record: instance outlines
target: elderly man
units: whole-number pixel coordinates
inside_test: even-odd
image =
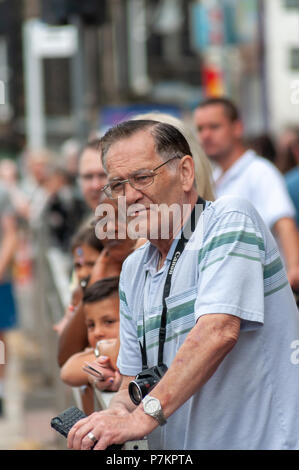
[[[214,175],[216,196],[233,195],[246,198],[254,205],[277,240],[286,265],[288,278],[294,290],[299,290],[299,238],[295,220],[295,208],[288,194],[285,182],[282,176],[272,163],[259,156],[252,150],[246,149],[243,140],[243,125],[237,108],[232,101],[224,97],[210,98],[198,105],[194,112],[194,122],[197,129],[199,141],[207,155],[215,165]]]
[[[121,388],[112,401],[108,410],[94,413],[75,424],[68,435],[68,447],[76,449],[104,449],[109,445],[148,436],[150,449],[299,449],[299,395],[297,391],[298,366],[293,356],[299,334],[299,320],[296,305],[274,240],[258,213],[246,200],[233,197],[220,198],[216,202],[202,201],[194,188],[194,166],[189,146],[180,132],[168,124],[142,120],[125,122],[108,131],[102,141],[102,158],[108,177],[107,194],[114,199],[125,195],[130,224],[138,220],[139,232],[147,232],[148,242],[130,255],[124,263],[120,281],[120,349],[118,364],[123,380]],[[143,367],[159,366],[162,378],[137,406],[137,392],[132,400],[127,387]],[[165,239],[162,228],[165,206],[181,208],[182,218],[173,219],[169,226],[169,235]],[[191,226],[189,241],[185,229]],[[204,206],[204,211],[194,211],[198,206]]]

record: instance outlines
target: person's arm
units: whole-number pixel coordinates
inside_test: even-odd
[[[14,255],[17,241],[17,235],[15,218],[10,215],[6,215],[2,217],[1,223],[3,234],[0,250],[0,282],[4,275],[5,272],[12,260]]]
[[[63,331],[65,327],[74,314],[75,307],[82,301],[83,293],[81,286],[77,286],[72,293],[71,298],[70,304],[66,307],[64,315],[57,323],[53,325],[53,330],[57,332],[59,336]]]
[[[67,384],[67,385],[75,387],[89,384],[88,374],[82,369],[86,362],[92,362],[95,358],[94,352],[92,349],[88,349],[88,350],[72,355],[65,363],[61,369],[60,374],[61,380]]]
[[[59,367],[62,367],[64,363],[68,360],[70,356],[83,350],[88,346],[87,332],[82,304],[82,301],[76,308],[74,313],[64,328],[59,338],[58,345],[58,361]]]
[[[159,398],[164,413],[167,418],[207,382],[210,377],[214,374],[218,367],[225,357],[232,349],[238,341],[241,320],[237,316],[222,314],[211,314],[201,316],[195,326],[189,334],[179,350],[171,366],[165,375],[165,380],[162,379],[150,395]]]
[[[87,350],[73,355],[68,359],[62,367],[60,372],[60,376],[63,382],[70,386],[74,387],[84,385],[91,384],[95,385],[98,390],[115,392],[119,390],[122,378],[119,371],[112,369],[109,358],[104,356],[96,358],[94,352],[90,347]],[[100,372],[104,380],[99,380],[93,375],[83,370],[83,367],[86,366],[86,362]]]
[[[299,236],[297,228],[294,219],[285,217],[278,220],[275,224],[273,229],[278,238],[283,254],[285,260],[288,279],[291,286],[294,290],[299,290]]]
[[[179,350],[166,374],[151,392],[150,395],[159,399],[166,419],[207,382],[222,361],[235,345],[238,339],[240,328],[240,319],[232,315],[220,314],[202,315],[195,326],[188,335],[185,341]],[[100,413],[94,413],[90,417],[80,421],[71,429],[68,439],[68,447],[76,449],[88,449],[93,444],[87,435],[90,431],[99,440],[94,449],[102,450],[113,443],[122,443],[130,440],[139,439],[147,435],[155,429],[158,425],[157,421],[144,413],[142,403],[133,412],[129,413],[132,408],[126,387],[129,380],[125,380],[120,390],[116,395],[111,404],[112,410],[117,409],[124,413],[124,416],[116,416]]]

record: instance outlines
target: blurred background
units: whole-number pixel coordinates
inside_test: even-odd
[[[275,153],[275,147],[282,133],[299,126],[299,0],[0,0],[0,177],[12,195],[18,219],[18,243],[14,258],[13,277],[18,313],[18,323],[7,334],[5,410],[0,418],[0,449],[55,449],[64,444],[49,427],[50,418],[72,403],[73,392],[60,382],[57,361],[57,336],[52,327],[61,318],[69,300],[69,280],[71,269],[71,259],[69,251],[70,229],[74,230],[85,213],[84,203],[76,184],[80,149],[89,138],[99,136],[111,125],[134,114],[154,110],[164,111],[190,121],[193,109],[204,97],[226,95],[233,99],[240,108],[248,139],[265,137],[270,160]],[[57,201],[68,211],[61,222],[61,210],[55,211]],[[71,189],[73,206],[67,204],[66,189]],[[51,222],[45,224],[45,209]]]

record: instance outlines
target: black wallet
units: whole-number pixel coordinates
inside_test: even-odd
[[[60,414],[56,417],[52,418],[51,423],[51,427],[53,428],[65,437],[67,437],[70,430],[76,422],[86,417],[85,413],[78,408],[74,406],[67,409]]]
[[[83,411],[76,407],[72,406],[61,413],[56,417],[52,418],[51,423],[51,427],[57,431],[65,437],[67,437],[70,430],[76,422],[86,417],[86,415]],[[105,450],[121,450],[123,445],[114,444],[110,446]],[[93,446],[97,443],[95,442]]]

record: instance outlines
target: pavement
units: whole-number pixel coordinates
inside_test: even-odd
[[[51,418],[67,407],[73,405],[71,392],[60,383],[59,374],[51,374],[44,370],[43,357],[41,346],[33,339],[20,330],[13,330],[7,334],[7,342],[5,392],[4,413],[0,420],[0,450],[45,450],[66,449],[66,441],[50,427]]]

